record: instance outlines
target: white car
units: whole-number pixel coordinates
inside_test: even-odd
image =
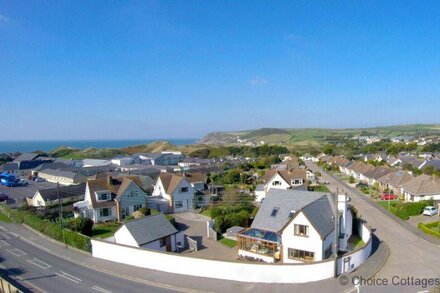
[[[423,215],[429,216],[433,216],[437,214],[438,213],[438,209],[432,206],[428,206],[424,208]]]

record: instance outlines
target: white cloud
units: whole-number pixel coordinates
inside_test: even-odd
[[[1,14],[0,15],[0,23],[5,23],[9,21],[9,20],[10,19],[5,16]]]
[[[250,80],[250,84],[253,85],[258,85],[267,84],[269,81],[266,79],[260,76],[256,76]]]

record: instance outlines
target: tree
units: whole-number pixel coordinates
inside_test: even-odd
[[[77,217],[79,218],[74,218],[70,220],[67,224],[67,227],[72,230],[88,236],[92,235],[93,224],[94,224],[92,220],[88,218],[82,217]]]
[[[334,155],[335,151],[334,146],[330,144],[326,144],[325,146],[324,144],[323,151],[324,153],[328,155]]]
[[[355,183],[355,178],[352,176],[350,176],[349,179],[349,183],[351,184]]]

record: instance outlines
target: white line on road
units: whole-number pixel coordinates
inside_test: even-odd
[[[2,226],[0,226],[0,230],[4,231],[2,232],[7,232],[8,230]]]
[[[110,291],[97,286],[93,286],[92,289],[93,289],[100,292],[107,293],[113,293]]]
[[[0,232],[1,237],[7,239],[7,240],[12,238],[13,237],[9,236],[7,232]]]
[[[18,257],[25,256],[23,255],[27,255],[27,253],[17,248],[13,248],[15,249],[8,249],[7,251],[12,254]]]
[[[57,273],[54,273],[57,275],[64,278],[76,283],[78,283],[82,281],[82,280],[76,277],[64,272],[65,271],[61,271],[60,270],[61,274]]]
[[[10,244],[4,240],[0,240],[0,247],[9,246],[10,246]]]
[[[25,260],[28,262],[43,269],[47,269],[51,267],[52,266],[36,258],[33,258],[33,260]]]

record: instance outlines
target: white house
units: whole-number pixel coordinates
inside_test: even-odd
[[[160,197],[169,201],[169,211],[173,213],[184,212],[193,209],[194,188],[188,180],[184,176],[168,173],[161,173],[158,178],[153,191],[152,196],[155,197]]]
[[[401,193],[404,197],[406,201],[417,202],[423,200],[433,199],[438,201],[440,198],[440,178],[423,174],[416,177],[402,184]]]
[[[286,170],[279,170],[271,169],[266,171],[265,175],[263,177],[264,187],[264,191],[256,190],[256,201],[261,201],[268,192],[273,189],[287,190],[288,189],[298,189],[307,190],[307,171],[304,169],[297,169],[288,171]]]
[[[51,206],[58,205],[58,188],[50,188],[46,189],[37,190],[29,202],[31,206],[38,207],[47,207]],[[83,184],[66,186],[60,186],[59,191],[59,196],[61,203],[65,204],[65,203],[78,201],[84,199],[85,193],[86,185],[84,182]]]
[[[348,239],[352,236],[353,215],[347,204],[349,198],[344,195],[338,196],[338,202],[337,206],[339,218],[338,225],[338,234],[335,235],[335,197],[325,193],[294,190],[271,190],[263,202],[250,228],[239,233],[238,238],[239,249],[238,254],[242,257],[271,262],[296,263],[321,261],[332,256],[336,236],[338,236],[339,250],[344,251],[348,249]]]
[[[80,216],[90,218],[96,223],[106,221],[118,220],[121,221],[127,216],[141,208],[146,206],[147,195],[143,190],[138,187],[141,185],[137,176],[127,176],[123,178],[113,178],[109,176],[105,179],[90,180],[87,182],[85,196],[84,200],[74,203],[74,217]]]
[[[180,248],[184,248],[184,236],[183,232],[179,232],[162,214],[157,214],[130,221],[121,226],[114,234],[113,238],[115,243],[141,248],[162,251],[174,252],[179,251]]]

